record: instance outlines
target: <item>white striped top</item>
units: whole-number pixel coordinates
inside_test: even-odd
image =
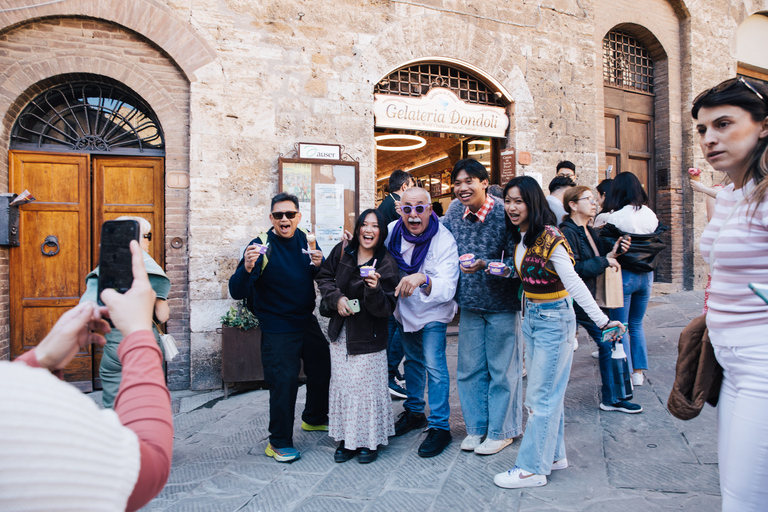
[[[724,226],[723,225],[731,212],[748,192],[754,189],[754,182],[750,181],[746,186],[736,191],[732,183],[718,193],[714,215],[702,234],[700,248],[703,257],[709,265],[712,278],[708,305],[707,324],[712,345],[735,347],[768,344],[768,305],[747,287],[750,282],[768,284],[768,194],[758,205],[744,201],[738,207]],[[710,258],[710,251],[716,238],[714,250],[714,268]]]

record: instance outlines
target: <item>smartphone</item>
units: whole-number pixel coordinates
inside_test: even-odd
[[[622,334],[618,326],[616,326],[602,331],[602,336],[601,338],[602,342],[606,342],[611,341],[615,334],[617,340],[622,338]],[[627,327],[624,323],[625,333]]]
[[[98,289],[98,305],[103,305],[101,298],[101,292],[106,289],[114,289],[120,293],[126,293],[133,283],[132,264],[132,258],[129,245],[131,240],[139,240],[140,234],[139,222],[133,220],[122,220],[118,221],[106,221],[102,226],[100,250]]]
[[[748,283],[751,290],[768,304],[768,285],[762,284],[752,283]]]
[[[349,308],[354,312],[352,313],[359,313],[360,311],[360,307],[359,300],[357,299],[348,299],[348,304]]]

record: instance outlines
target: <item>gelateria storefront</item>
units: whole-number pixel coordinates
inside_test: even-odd
[[[385,197],[388,191],[388,178],[394,170],[399,169],[410,172],[421,186],[429,190],[433,199],[446,210],[452,198],[450,173],[454,164],[465,157],[479,160],[488,169],[491,184],[504,184],[515,175],[516,156],[510,124],[513,104],[509,95],[493,78],[467,64],[454,61],[429,60],[409,63],[391,72],[377,83],[374,90],[376,156],[377,204]]]

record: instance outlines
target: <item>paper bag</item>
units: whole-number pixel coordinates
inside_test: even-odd
[[[598,296],[602,288],[603,294],[603,299],[604,307],[611,309],[624,307],[623,283],[621,270],[616,269],[612,267],[608,267],[602,277],[604,282],[603,286],[600,286],[600,278],[598,278]]]

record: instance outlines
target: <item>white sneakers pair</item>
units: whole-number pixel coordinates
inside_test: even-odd
[[[465,451],[473,451],[477,454],[482,455],[489,455],[497,453],[514,442],[514,438],[510,438],[501,440],[484,439],[485,436],[479,435],[467,435],[461,444],[461,449]]]
[[[543,486],[547,484],[547,479],[546,475],[540,475],[528,472],[516,466],[505,472],[495,475],[494,482],[497,486],[504,488],[518,488]],[[559,461],[555,461],[550,469],[554,470],[560,470],[568,468],[567,458],[564,458]]]

